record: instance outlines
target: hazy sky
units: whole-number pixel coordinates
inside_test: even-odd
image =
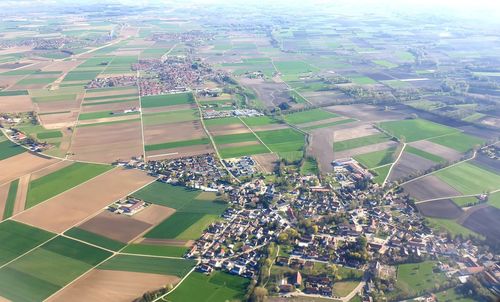
[[[493,19],[498,18],[500,21],[500,0],[76,0],[0,0],[0,7],[9,8],[23,6],[33,8],[40,7],[47,4],[69,4],[73,6],[79,3],[120,3],[131,5],[165,4],[174,3],[184,4],[191,3],[202,3],[206,5],[223,5],[228,2],[233,6],[240,3],[242,7],[249,4],[265,5],[274,4],[293,5],[302,5],[306,3],[310,6],[313,5],[319,8],[326,5],[330,6],[338,4],[340,6],[349,5],[359,10],[369,12],[371,7],[393,11],[399,11],[411,13],[415,10],[420,12],[425,11],[434,14],[442,13],[447,15],[454,14],[464,17],[485,18]]]

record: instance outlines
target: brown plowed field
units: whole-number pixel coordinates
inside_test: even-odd
[[[168,124],[152,125],[144,126],[144,139],[146,144],[157,144],[161,143],[179,141],[197,139],[207,137],[203,129],[200,121],[189,121],[187,122],[183,122]]]
[[[81,185],[63,193],[18,215],[16,220],[54,232],[59,233],[64,231],[76,225],[99,211],[108,205],[147,184],[154,179],[141,171],[128,169],[116,168],[99,176]]]
[[[42,68],[42,71],[58,71],[67,72],[75,68],[82,63],[83,63],[83,61],[71,60],[69,61],[59,61]]]
[[[361,147],[342,151],[338,152],[334,152],[335,158],[336,159],[342,159],[352,157],[354,156],[372,152],[384,150],[389,148],[394,147],[398,144],[397,143],[393,141],[389,141],[376,144]]]
[[[333,170],[332,162],[335,158],[333,147],[334,137],[334,133],[331,129],[325,128],[319,128],[311,131],[309,138],[309,144],[307,150],[306,149],[307,154],[315,158],[316,158],[319,168],[322,173],[327,173]]]
[[[142,108],[142,112],[145,114],[152,113],[169,112],[185,110],[191,109],[195,109],[197,107],[193,104],[180,104],[178,105],[164,106],[160,107]]]
[[[13,211],[13,215],[15,215],[24,211],[25,207],[27,194],[30,181],[30,174],[27,174],[20,177],[14,207]]]
[[[88,302],[89,301],[99,302],[118,301],[128,302],[140,297],[144,293],[151,290],[160,288],[168,284],[177,284],[181,279],[175,276],[121,271],[102,270],[94,269],[72,284],[52,297],[48,300],[53,302],[58,301]]]
[[[158,205],[152,204],[145,209],[134,215],[133,217],[135,220],[142,221],[147,223],[151,223],[152,225],[156,225],[160,223],[165,220],[173,214],[175,213],[175,209],[170,208]]]
[[[278,130],[285,129],[289,128],[289,126],[285,124],[269,124],[271,125],[254,126],[250,127],[253,131],[258,132],[256,131],[261,131]]]
[[[345,119],[344,117],[338,116],[340,117],[336,117],[322,120],[310,122],[299,124],[296,125],[297,127],[302,128],[319,125],[325,124],[329,123],[334,122]]]
[[[2,220],[7,198],[10,186],[10,183],[3,184],[5,185],[0,186],[0,221]]]
[[[66,112],[62,113],[56,113],[52,114],[40,115],[39,116],[41,123],[45,128],[50,129],[57,129],[69,127],[73,127],[78,117],[78,113],[75,109],[75,111]]]
[[[264,154],[252,155],[252,158],[257,162],[259,166],[263,168],[265,173],[272,173],[274,170],[276,165],[279,160],[278,156],[276,154],[272,153],[267,153],[269,154]]]
[[[103,111],[122,111],[127,109],[138,108],[140,104],[138,100],[136,99],[137,100],[132,100],[129,102],[121,102],[104,104],[90,105],[82,106],[82,113],[98,112]]]
[[[119,90],[111,91],[107,91],[99,92],[99,90],[94,90],[96,91],[91,90],[91,91],[86,93],[86,97],[97,97],[110,96],[110,97],[128,94],[137,93],[138,93],[136,88],[134,86],[134,88]],[[98,100],[101,101],[103,100]]]
[[[36,103],[37,108],[38,108],[37,112],[52,112],[71,111],[75,111],[79,110],[80,105],[80,101],[78,97],[76,100],[59,101],[51,102],[42,102]]]
[[[441,157],[449,161],[453,161],[457,160],[461,158],[461,153],[455,150],[435,143],[427,141],[421,140],[423,141],[419,141],[411,143],[410,145],[416,148],[424,151]]]
[[[6,113],[9,112],[20,112],[33,111],[33,105],[31,101],[31,98],[27,95],[21,95],[17,96],[4,96],[0,97],[0,112]]]
[[[79,228],[122,242],[127,243],[153,226],[152,224],[136,220],[132,217],[125,215],[112,213],[106,210],[103,211],[103,212],[89,220],[78,226]]]
[[[119,159],[127,160],[134,156],[139,156],[143,154],[142,136],[141,129],[141,125],[140,121],[122,123],[78,128],[73,135],[73,139],[70,150],[73,159],[97,162],[111,163]]]
[[[381,133],[371,125],[369,124],[361,124],[363,125],[353,126],[349,127],[345,129],[340,129],[335,131],[334,134],[334,138],[335,142],[347,140],[376,134]]]
[[[500,220],[500,210],[494,207],[488,206],[486,207],[482,207],[476,210],[466,218],[462,224],[466,227],[496,242],[500,242],[500,228],[498,227],[498,223]]]
[[[462,194],[449,185],[442,181],[437,177],[433,175],[427,176],[403,185],[403,189],[413,198],[417,200],[425,200],[444,197],[454,196],[458,196],[462,195]]]
[[[391,171],[388,180],[390,181],[394,181],[410,175],[416,172],[420,171],[424,171],[430,168],[436,164],[429,160],[416,155],[410,153],[404,152],[396,164]]]
[[[462,209],[455,204],[451,199],[445,199],[443,200],[437,200],[423,203],[419,203],[416,205],[421,214],[428,217],[432,217],[450,219],[455,219],[461,216],[463,213]]]
[[[55,159],[50,159],[32,154],[28,152],[24,152],[24,153],[8,158],[4,160],[0,161],[0,184],[16,179],[24,175],[48,166],[55,163],[59,161]]]
[[[358,119],[365,122],[376,122],[388,120],[397,120],[401,119],[405,117],[405,115],[395,111],[385,111],[383,107],[379,107],[371,105],[361,104],[356,104],[354,105],[343,105],[331,106],[326,108],[327,110],[341,115],[350,117]]]
[[[238,124],[222,125],[212,126],[208,127],[210,133],[214,136],[226,135],[235,134],[247,133],[251,132],[246,126],[240,123],[236,123]]]
[[[162,150],[158,150],[147,152],[147,156],[148,160],[172,159],[175,158],[198,155],[215,152],[211,144],[201,145],[192,146]]]

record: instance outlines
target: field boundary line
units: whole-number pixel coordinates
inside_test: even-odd
[[[83,104],[86,96],[87,91],[84,87],[84,90],[81,101],[79,106],[77,118],[75,121],[75,123],[73,125],[73,129],[71,137],[68,148],[66,154],[65,158],[68,158],[70,153],[71,153],[71,149],[73,144],[73,140],[77,133],[79,119],[83,108]]]
[[[250,131],[264,146],[268,149],[270,153],[274,153],[261,139],[245,122],[241,119],[242,118],[238,116],[238,118]]]
[[[385,186],[386,183],[391,174],[394,167],[398,162],[402,156],[407,145],[406,143],[403,143],[403,145],[399,154],[395,161],[394,161],[390,167],[388,172],[385,178],[383,184],[382,182],[382,186]]]

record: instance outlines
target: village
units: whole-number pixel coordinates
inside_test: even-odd
[[[469,278],[481,273],[493,287],[498,283],[500,269],[492,252],[480,253],[481,248],[468,238],[454,238],[434,235],[421,215],[414,208],[407,195],[396,191],[387,192],[369,181],[370,175],[353,160],[335,161],[335,172],[326,180],[313,176],[284,173],[280,181],[270,182],[258,177],[242,183],[233,182],[223,167],[211,154],[183,158],[167,161],[156,161],[145,164],[139,160],[129,162],[129,166],[144,169],[164,182],[196,188],[221,194],[231,205],[223,214],[220,221],[209,226],[184,257],[200,260],[197,271],[208,274],[216,270],[221,270],[250,279],[258,279],[265,270],[273,271],[270,267],[283,267],[292,273],[279,274],[279,280],[268,281],[268,290],[284,296],[303,295],[341,298],[331,288],[341,277],[335,273],[339,268],[350,271],[348,278],[355,280],[362,286],[356,287],[356,293],[364,297],[364,301],[371,301],[373,294],[381,290],[394,287],[395,275],[394,265],[426,260],[439,260],[440,265],[433,269],[447,275],[450,281],[441,289],[466,283]],[[269,245],[280,247],[281,253],[269,254]],[[432,301],[432,294],[425,299]],[[318,264],[323,267],[317,272]]]

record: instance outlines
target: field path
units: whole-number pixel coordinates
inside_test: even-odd
[[[268,149],[270,153],[274,153],[260,138],[244,121],[238,116],[238,118],[247,128],[248,129],[249,129],[252,134],[254,134],[255,138],[256,136],[258,140]]]
[[[17,214],[23,211],[24,211],[25,207],[29,184],[31,178],[31,174],[27,174],[21,177],[20,176],[17,193],[14,206],[13,215]]]
[[[398,156],[392,165],[391,165],[382,185],[382,186],[386,186],[385,185],[390,176],[393,169],[396,165],[400,159],[403,153],[404,153],[404,149],[406,148],[407,144],[405,143],[403,143],[403,145]]]

